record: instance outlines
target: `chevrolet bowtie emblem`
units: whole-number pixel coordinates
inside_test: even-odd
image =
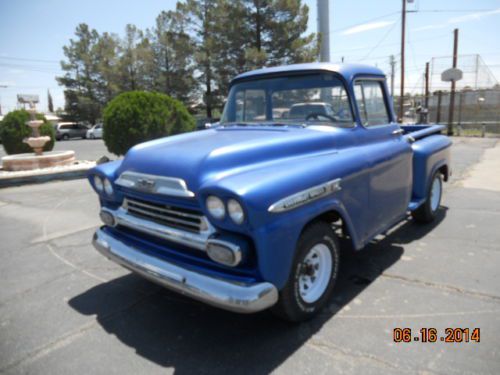
[[[155,181],[152,179],[141,178],[137,180],[136,185],[138,188],[149,191],[153,190],[155,186]]]

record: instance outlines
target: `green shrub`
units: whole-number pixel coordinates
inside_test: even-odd
[[[123,155],[134,145],[157,138],[181,133],[194,130],[195,122],[193,118],[182,103],[164,94],[152,92],[132,91],[121,94],[112,100],[105,108],[103,114],[103,135],[104,141],[109,151],[118,155]]]
[[[32,134],[32,129],[25,123],[31,119],[29,113],[24,109],[10,112],[6,115],[0,124],[0,133],[3,146],[7,154],[32,153],[33,151],[29,145],[23,142],[23,139],[30,137]],[[44,120],[44,124],[39,127],[41,136],[50,136],[51,140],[44,145],[44,151],[49,151],[53,149],[55,141],[55,131],[53,127],[41,114],[36,114],[38,119]]]

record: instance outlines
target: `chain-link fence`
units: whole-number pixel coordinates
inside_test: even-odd
[[[454,134],[487,136],[491,135],[500,136],[500,85],[491,71],[479,55],[461,55],[458,59],[458,67],[463,73],[463,78],[456,83],[456,87],[452,122]],[[403,112],[403,122],[412,123],[433,123],[448,124],[450,117],[450,83],[441,81],[441,73],[451,66],[451,56],[432,58],[430,65],[429,80],[429,95],[426,99],[422,89],[422,93],[405,96]],[[395,111],[399,114],[399,97],[394,100]]]
[[[482,136],[493,135],[500,136],[500,86],[499,88],[489,89],[473,90],[463,89],[455,93],[455,102],[453,114],[453,121],[454,133],[464,135],[478,135]],[[420,95],[413,95],[405,97],[404,104],[404,112],[403,122],[410,123],[433,123],[448,124],[450,113],[450,91],[447,92],[439,90],[430,94],[426,104],[426,100],[424,96]],[[399,101],[396,97],[395,103],[396,114],[399,109]]]

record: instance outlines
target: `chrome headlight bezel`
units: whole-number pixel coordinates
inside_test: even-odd
[[[227,201],[227,208],[228,214],[231,219],[235,224],[240,225],[244,223],[245,219],[245,213],[243,208],[241,204],[235,199],[232,198]]]
[[[109,196],[113,195],[114,191],[114,190],[113,186],[111,182],[108,178],[104,178],[103,183],[103,189],[105,193]]]
[[[93,180],[94,187],[98,193],[102,193],[104,190],[104,183],[102,179],[99,175],[94,175]]]
[[[208,212],[213,218],[220,220],[224,219],[224,218],[226,214],[226,210],[225,205],[221,198],[218,197],[214,195],[211,195],[206,198],[205,205]]]

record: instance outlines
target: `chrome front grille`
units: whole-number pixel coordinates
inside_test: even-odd
[[[122,207],[128,214],[142,219],[149,220],[168,227],[193,233],[202,233],[208,231],[208,224],[206,218],[198,211],[162,204],[147,202],[135,199],[125,198]]]

